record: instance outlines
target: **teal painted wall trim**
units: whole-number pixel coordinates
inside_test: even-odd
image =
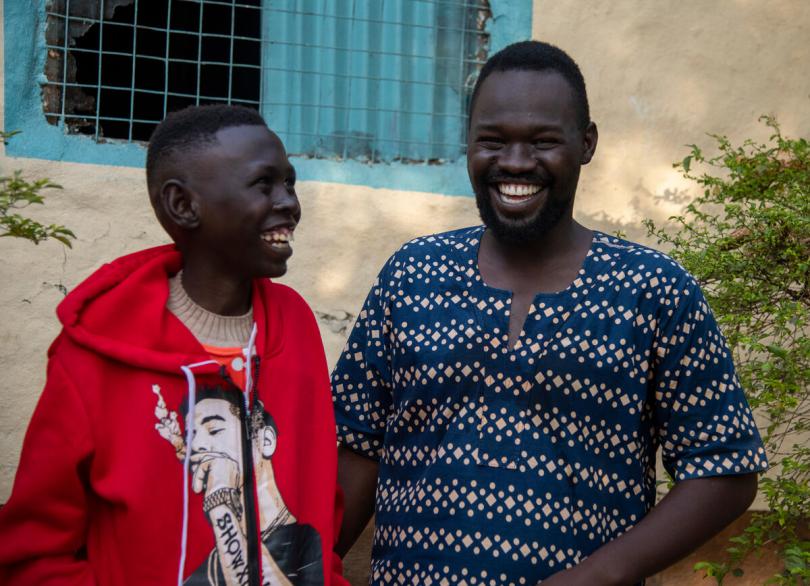
[[[8,156],[36,158],[74,162],[143,167],[145,160],[145,148],[141,145],[119,141],[112,141],[100,144],[91,138],[78,135],[66,135],[63,129],[48,123],[42,111],[41,84],[45,82],[44,68],[46,55],[45,44],[45,0],[5,2],[4,6],[4,70],[5,96],[4,129],[23,131],[10,140],[5,150]]]
[[[136,167],[144,167],[146,150],[142,144],[115,140],[99,143],[90,137],[65,134],[63,128],[48,123],[42,111],[41,84],[45,82],[45,0],[10,2],[4,3],[4,75],[5,95],[4,130],[18,130],[23,131],[11,139],[6,148],[6,156],[96,164]],[[471,196],[464,158],[443,165],[403,164],[369,164],[357,162],[292,157],[300,180],[344,183],[391,189]],[[532,0],[491,0],[493,16],[489,23],[492,53],[512,42],[531,38]]]

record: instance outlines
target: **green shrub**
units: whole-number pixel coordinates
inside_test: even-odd
[[[23,178],[20,171],[16,171],[10,176],[0,176],[0,237],[15,237],[27,239],[38,245],[42,241],[52,238],[71,248],[71,238],[75,239],[73,232],[61,225],[45,225],[18,213],[33,204],[44,204],[44,196],[41,192],[46,189],[60,189],[61,187],[47,179],[40,179],[29,181]],[[17,132],[8,132],[0,131],[0,138],[4,143]]]
[[[731,540],[727,559],[721,562],[703,562],[695,567],[722,584],[725,575],[742,575],[741,561],[767,544],[778,548],[785,570],[767,580],[769,584],[798,585],[810,583],[810,544],[805,533],[810,512],[810,448],[800,442],[810,431],[810,398],[808,391],[810,347],[808,321],[810,310],[810,145],[806,139],[786,139],[773,117],[761,118],[773,133],[765,145],[749,140],[736,147],[726,137],[713,135],[718,153],[708,157],[697,145],[691,145],[691,153],[675,166],[702,188],[702,194],[691,202],[681,216],[670,218],[677,226],[676,230],[657,228],[652,221],[645,222],[649,233],[671,248],[670,253],[694,275],[701,284],[732,349],[738,373],[751,405],[757,412],[771,467],[767,478],[760,479],[760,491],[768,502],[769,511],[755,513],[746,531]]]

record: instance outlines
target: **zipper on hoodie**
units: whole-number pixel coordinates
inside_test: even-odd
[[[242,422],[242,438],[244,490],[247,548],[248,552],[249,582],[250,586],[261,586],[261,556],[259,543],[257,504],[255,498],[255,475],[251,439],[251,410],[256,406],[256,391],[258,376],[258,367],[259,361],[258,356],[252,357],[254,372],[251,383],[252,388],[245,391],[250,395],[246,410],[244,402],[239,402],[243,405],[240,410]]]

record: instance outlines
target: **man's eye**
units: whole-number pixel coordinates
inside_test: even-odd
[[[290,189],[294,189],[296,181],[295,178],[287,178],[284,183],[287,188]]]
[[[535,141],[534,144],[535,148],[542,149],[548,149],[553,148],[559,144],[559,141],[552,139],[541,139]]]

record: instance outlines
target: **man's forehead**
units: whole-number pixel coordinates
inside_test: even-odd
[[[576,97],[574,89],[567,79],[560,73],[552,69],[536,70],[522,69],[494,72],[482,82],[471,116],[471,123],[477,125],[487,124],[497,118],[519,113],[529,116],[537,116],[549,113],[576,115]]]

